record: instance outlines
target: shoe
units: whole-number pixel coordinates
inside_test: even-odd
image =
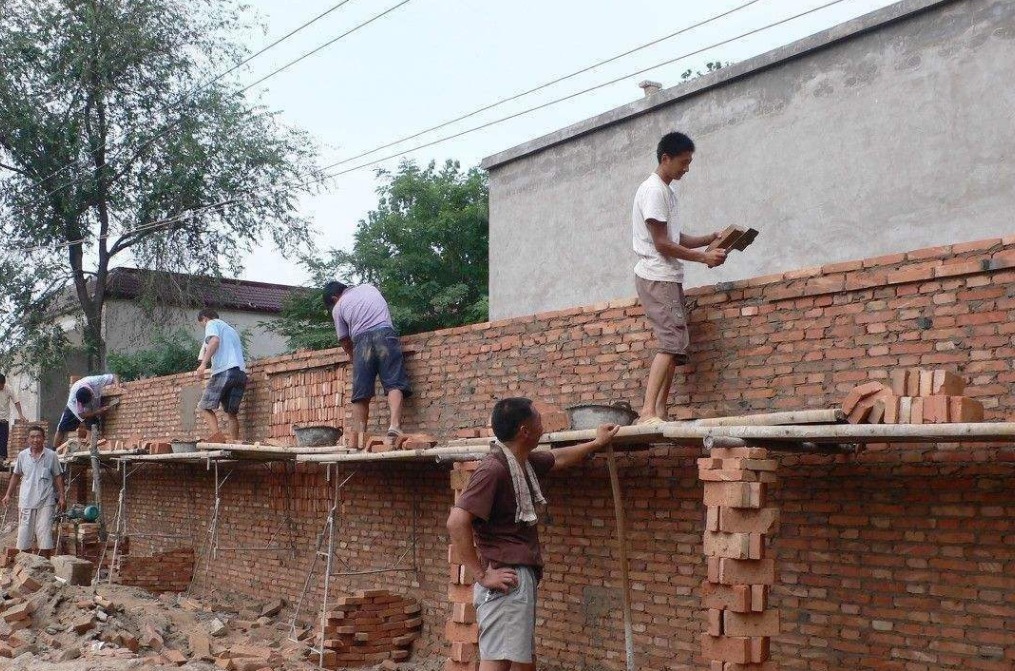
[[[389,427],[386,436],[391,439],[395,439],[399,438],[404,435],[403,431],[401,429],[393,427]]]
[[[659,425],[665,423],[664,420],[656,416],[652,416],[644,418],[639,418],[635,423],[635,425],[644,426],[654,426]]]

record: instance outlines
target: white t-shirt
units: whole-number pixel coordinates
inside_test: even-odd
[[[55,451],[45,447],[37,460],[32,457],[30,447],[19,451],[15,463],[14,474],[22,476],[19,492],[19,508],[23,510],[36,509],[53,504],[57,498],[54,485],[56,476],[61,475],[63,470]]]
[[[636,194],[632,211],[633,248],[639,259],[634,269],[636,275],[646,280],[655,281],[684,282],[683,262],[676,258],[667,258],[661,255],[655,247],[646,220],[653,219],[667,224],[667,237],[679,245],[680,235],[680,227],[677,218],[677,199],[675,191],[662,180],[656,173],[652,173],[639,187]]]
[[[115,379],[114,375],[110,374],[90,376],[81,379],[71,385],[67,403],[67,407],[78,419],[82,419],[83,412],[91,412],[97,410],[101,407],[101,392],[104,387],[114,383]],[[92,391],[92,399],[90,403],[86,404],[82,404],[77,401],[76,396],[78,390],[86,386]]]
[[[204,342],[206,347],[211,337],[219,337],[219,345],[211,360],[211,371],[213,375],[223,372],[231,368],[236,367],[245,372],[246,371],[241,341],[235,329],[221,319],[211,319],[206,325]]]
[[[17,401],[11,393],[6,385],[0,392],[0,421],[10,420],[10,407]]]

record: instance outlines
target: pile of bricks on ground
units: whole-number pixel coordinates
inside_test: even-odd
[[[767,450],[760,448],[712,448],[709,457],[699,459],[699,477],[704,483],[704,502],[707,508],[704,550],[707,557],[708,575],[701,588],[703,606],[707,609],[708,621],[707,631],[702,636],[702,654],[711,671],[764,671],[776,668],[769,660],[770,637],[779,635],[779,612],[768,607],[770,585],[775,581],[775,561],[767,555],[767,535],[778,527],[779,509],[766,506],[766,491],[769,484],[775,481],[776,461],[768,458]]]
[[[983,405],[977,400],[964,396],[965,381],[952,371],[909,368],[892,370],[890,374],[890,387],[874,380],[858,386],[849,393],[843,403],[842,409],[851,424],[930,424],[982,422],[984,418]]]
[[[418,637],[422,622],[420,604],[414,600],[383,589],[360,590],[351,596],[340,597],[336,603],[337,610],[330,613],[322,636],[324,649],[323,664],[325,668],[334,669],[348,667],[371,666],[384,661],[400,662],[409,659],[412,642]]]
[[[239,611],[220,604],[214,609],[191,598],[165,593],[158,598],[138,589],[116,585],[91,587],[94,565],[77,557],[55,556],[50,561],[29,553],[4,554],[0,583],[0,669],[5,667],[4,659],[26,657],[43,661],[63,662],[75,659],[116,658],[140,660],[142,669],[204,661],[226,671],[278,671],[286,669],[305,671],[312,667],[307,660],[312,629],[297,629],[297,641],[289,641],[290,624],[278,618],[286,604],[281,598],[265,604],[254,604],[247,600]]]
[[[448,596],[451,604],[451,617],[446,625],[446,638],[451,644],[450,656],[445,665],[445,671],[475,671],[478,667],[478,629],[473,601],[473,582],[461,558],[455,552],[453,545],[449,545],[448,554],[450,569]],[[455,462],[451,476],[451,483],[456,503],[480,462]]]

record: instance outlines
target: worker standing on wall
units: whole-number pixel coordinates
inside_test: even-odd
[[[59,448],[65,440],[68,433],[76,429],[83,424],[88,427],[97,425],[101,417],[110,410],[112,406],[102,406],[101,401],[102,390],[109,385],[118,383],[119,379],[115,374],[104,374],[84,377],[73,383],[70,388],[67,404],[59,420],[53,444],[54,448]]]
[[[677,216],[677,197],[674,186],[689,170],[695,149],[693,141],[683,133],[672,132],[663,136],[657,147],[658,168],[640,185],[635,197],[632,213],[633,248],[639,259],[634,269],[637,294],[657,339],[658,349],[650,367],[644,400],[637,424],[656,424],[666,421],[668,397],[677,366],[686,364],[690,344],[683,286],[683,261],[701,262],[711,268],[722,264],[726,257],[725,249],[701,250],[720,237],[719,232],[698,236],[682,233]]]
[[[30,550],[34,541],[43,557],[49,558],[53,555],[54,544],[52,529],[54,517],[54,503],[62,510],[65,504],[64,495],[63,469],[55,452],[45,447],[45,430],[37,425],[29,428],[28,449],[20,451],[15,462],[14,471],[3,499],[4,509],[8,507],[14,489],[19,487],[19,523],[17,541],[17,550],[22,551]]]
[[[535,628],[536,586],[542,575],[543,562],[537,528],[537,505],[546,504],[537,478],[581,464],[588,457],[611,443],[619,428],[614,425],[599,426],[595,440],[574,446],[534,452],[543,433],[542,417],[528,398],[505,398],[495,404],[490,423],[497,439],[490,453],[473,473],[466,488],[449,514],[447,524],[454,550],[475,580],[473,597],[479,628],[480,671],[535,671]]]
[[[197,373],[203,376],[210,365],[211,375],[197,408],[202,411],[213,438],[220,430],[216,412],[221,405],[227,417],[227,437],[235,441],[239,436],[238,412],[246,388],[247,378],[242,342],[235,329],[219,317],[215,310],[206,308],[198,312],[198,323],[205,327],[204,341]]]
[[[394,442],[403,435],[401,424],[403,400],[413,394],[406,371],[399,337],[394,328],[387,302],[376,287],[367,284],[351,287],[337,281],[327,282],[323,289],[324,306],[331,312],[340,344],[352,362],[353,372],[352,406],[353,410],[353,426],[346,443],[350,447],[361,448],[366,446],[360,444],[369,420],[369,406],[374,393],[375,383],[378,375],[388,400],[390,420],[387,436]]]

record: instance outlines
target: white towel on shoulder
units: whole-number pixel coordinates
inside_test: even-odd
[[[493,448],[499,448],[506,458],[516,500],[516,508],[515,521],[531,526],[536,524],[538,520],[534,504],[545,505],[546,501],[541,491],[537,476],[530,462],[526,461],[524,473],[514,454],[497,439],[491,442]],[[528,481],[531,480],[531,489]],[[528,480],[524,475],[528,474]]]

